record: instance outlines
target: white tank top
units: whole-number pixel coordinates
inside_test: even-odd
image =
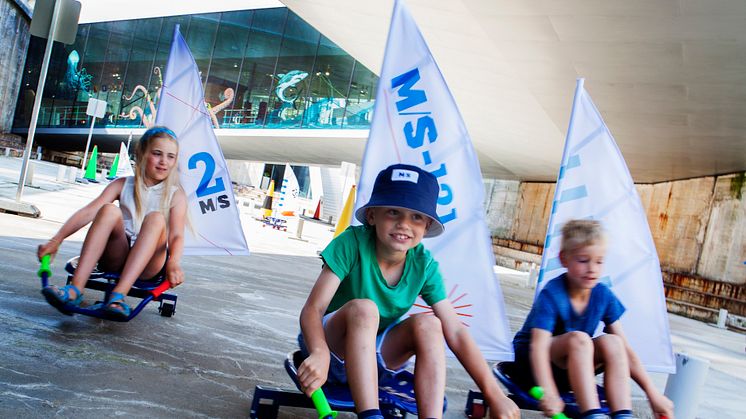
[[[130,240],[130,247],[134,244],[140,229],[140,225],[135,220],[136,207],[134,197],[135,182],[134,177],[127,177],[120,193],[119,200],[119,206],[122,212],[125,231]],[[148,213],[160,210],[161,201],[165,185],[165,181],[149,187],[145,185],[144,189],[144,193],[142,197],[142,207],[144,210],[143,219]],[[171,193],[172,196],[177,189],[173,187]]]

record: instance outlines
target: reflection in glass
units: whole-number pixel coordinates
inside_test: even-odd
[[[74,45],[55,44],[38,123],[40,127],[85,127],[90,123],[85,114],[88,99],[92,97],[107,101],[107,114],[96,127],[148,127],[153,125],[175,25],[179,24],[197,64],[204,84],[205,100],[216,128],[369,128],[377,77],[336,45],[287,8],[261,9],[87,24],[80,25]],[[45,43],[33,38],[30,44],[14,121],[15,128],[28,127]]]

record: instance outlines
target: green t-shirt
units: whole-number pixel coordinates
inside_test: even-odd
[[[376,237],[374,228],[362,226],[351,226],[331,242],[321,254],[327,266],[342,280],[330,303],[327,313],[337,310],[350,300],[362,298],[371,300],[376,303],[380,314],[379,333],[406,313],[413,305],[419,294],[427,304],[432,305],[446,298],[443,280],[436,262],[421,243],[407,252],[404,269],[400,281],[394,286],[389,286],[381,272],[376,258],[375,245]]]

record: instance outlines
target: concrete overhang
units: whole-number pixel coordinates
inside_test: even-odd
[[[337,166],[343,161],[360,164],[369,130],[341,129],[214,129],[226,159],[246,160],[276,163],[312,164]],[[51,149],[71,151],[80,151],[84,149],[89,131],[87,128],[37,128],[35,136],[35,144]],[[121,141],[127,143],[130,133],[135,141],[145,132],[145,128],[94,128],[91,147],[96,144],[100,152],[114,153],[119,151]],[[14,134],[27,135],[27,129],[15,129]]]
[[[652,182],[746,171],[746,2],[670,0],[654,1],[586,1],[406,0],[458,104],[480,158],[482,171],[489,177],[542,181],[555,181],[568,124],[576,78],[586,77],[585,85],[619,145],[636,182]],[[393,1],[331,0],[282,0],[288,7],[377,74],[380,70]]]

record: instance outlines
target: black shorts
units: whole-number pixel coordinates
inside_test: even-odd
[[[151,282],[155,284],[159,284],[168,278],[166,278],[166,268],[169,258],[169,252],[167,248],[164,263],[160,271],[150,278],[139,278],[138,281]]]
[[[533,387],[537,385],[534,379],[532,367],[528,351],[516,351],[514,362],[508,362],[502,363],[501,368],[504,374],[508,376],[511,380],[523,390],[528,391]],[[551,366],[554,379],[559,392],[563,393],[571,391],[569,377],[566,369],[561,368],[552,363]],[[596,368],[595,375],[600,374],[603,370],[603,366]]]

